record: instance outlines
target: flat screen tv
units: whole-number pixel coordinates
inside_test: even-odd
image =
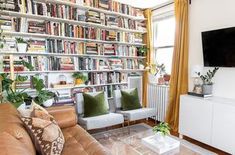
[[[210,31],[202,32],[202,40],[203,52],[204,66],[207,67],[235,67],[235,27],[231,27],[233,28],[229,28],[214,30]]]

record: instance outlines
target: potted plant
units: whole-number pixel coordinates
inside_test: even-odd
[[[2,73],[1,75],[0,73],[0,77],[1,95],[1,103],[6,102],[6,101],[11,103],[17,108],[22,104],[25,102],[29,103],[30,101],[30,96],[24,91],[27,89],[19,90],[15,89],[16,84],[19,83],[23,82],[27,80],[28,80],[28,76],[16,75],[16,77],[14,80],[10,78],[10,75],[6,73]],[[23,60],[22,59],[21,64],[22,64],[27,68],[30,70],[34,69],[33,68],[31,64]]]
[[[72,75],[75,80],[75,84],[77,85],[84,84],[87,80],[87,76],[86,76],[82,73],[80,73],[76,72],[78,73],[73,73],[73,75]]]
[[[14,38],[16,39],[17,47],[19,53],[25,53],[27,51],[28,43],[27,41],[22,38]]]
[[[146,56],[147,54],[148,48],[144,46],[140,47],[137,49],[138,56]]]
[[[153,131],[156,135],[156,139],[161,142],[164,142],[165,141],[165,137],[168,135],[170,135],[170,125],[169,127],[168,123],[162,122],[158,125],[153,127]]]
[[[44,90],[45,86],[42,79],[41,80],[38,76],[34,76],[32,79],[33,86],[36,90],[36,95],[33,100],[34,100],[34,102],[40,105],[44,105],[46,107],[51,107],[55,100],[57,100],[57,94],[48,90]]]
[[[203,82],[202,89],[203,94],[205,95],[212,94],[213,87],[213,83],[212,80],[216,73],[219,69],[220,68],[216,67],[211,71],[212,70],[208,70],[208,71],[205,75],[201,75],[201,73],[199,72],[197,72],[198,75]]]

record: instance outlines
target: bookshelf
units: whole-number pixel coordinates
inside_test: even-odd
[[[71,98],[74,92],[78,92],[85,88],[90,89],[89,91],[98,91],[103,90],[108,92],[109,99],[112,99],[112,90],[127,88],[129,74],[134,74],[141,75],[146,71],[141,63],[145,61],[146,57],[142,55],[138,54],[140,47],[146,46],[143,39],[143,35],[147,33],[145,26],[145,20],[143,10],[111,0],[64,0],[6,0],[7,5],[2,5],[0,12],[0,21],[4,24],[0,26],[6,38],[6,47],[0,50],[0,58],[2,61],[0,65],[0,73],[9,73],[13,79],[16,74],[29,76],[29,80],[15,87],[20,90],[29,87],[26,92],[31,93],[35,91],[31,85],[31,77],[37,74],[44,80],[47,89],[53,91],[57,91],[64,96]],[[18,52],[15,37],[23,37],[30,45],[26,52]],[[88,77],[88,83],[80,85],[75,84],[72,73],[80,72]],[[34,66],[34,70],[30,71],[18,63],[22,60],[26,61]],[[59,85],[59,78],[62,74],[66,80],[66,85]]]

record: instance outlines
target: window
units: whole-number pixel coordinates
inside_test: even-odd
[[[154,63],[163,64],[164,64],[166,69],[166,73],[171,74],[172,60],[174,47],[175,29],[175,20],[173,12],[173,8],[168,6],[168,9],[164,9],[164,11],[155,10],[157,11],[154,13],[153,14],[153,40],[154,50],[153,59]]]

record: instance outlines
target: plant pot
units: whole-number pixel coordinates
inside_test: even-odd
[[[75,84],[78,85],[83,84],[85,82],[83,80],[79,79],[75,79]]]
[[[164,136],[159,132],[157,132],[155,136],[155,140],[156,140],[160,143],[164,144],[166,141],[166,136]]]
[[[25,53],[27,50],[27,44],[25,43],[17,43],[18,52],[21,53]]]
[[[202,93],[205,95],[212,94],[213,90],[213,85],[211,84],[212,85],[203,84],[202,87]]]
[[[43,105],[43,106],[47,107],[51,107],[53,105],[54,101],[53,97],[52,99],[50,99],[44,102]]]

